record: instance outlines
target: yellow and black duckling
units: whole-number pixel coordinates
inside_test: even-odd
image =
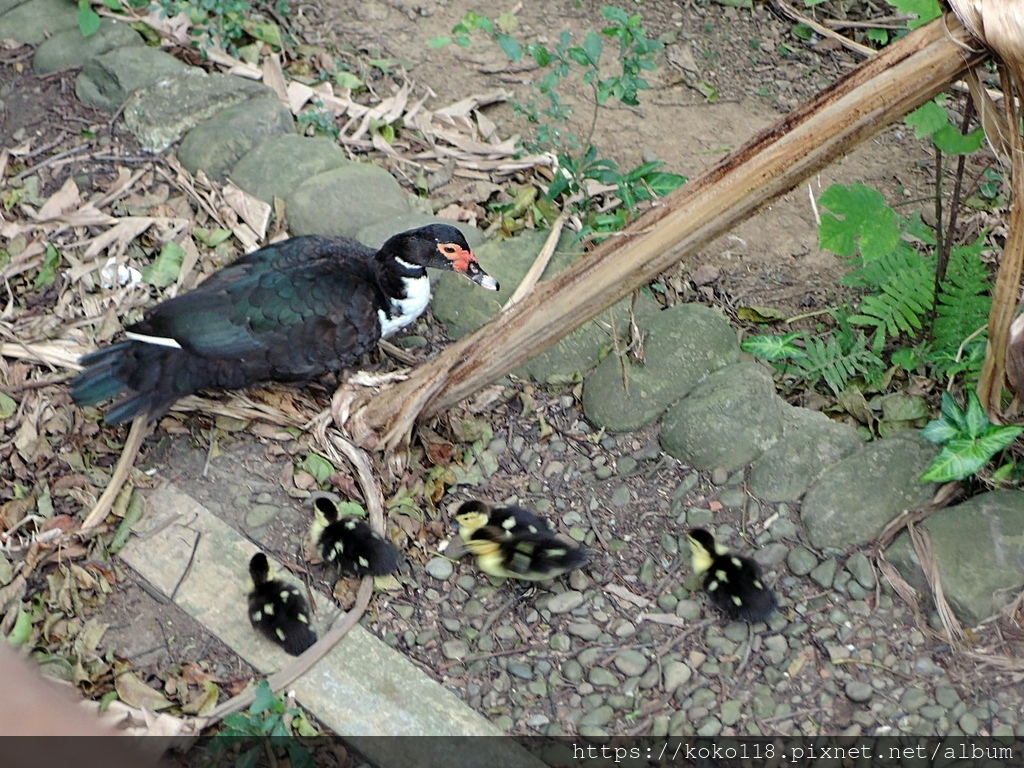
[[[248,595],[248,611],[252,626],[279,645],[288,653],[295,656],[299,655],[316,642],[317,636],[310,626],[308,604],[296,586],[271,577],[270,564],[265,554],[259,552],[250,559],[249,571],[252,582],[252,588]]]
[[[338,568],[342,574],[360,576],[381,576],[397,570],[401,555],[393,545],[375,533],[368,523],[355,515],[341,515],[334,501],[326,496],[318,496],[313,499],[314,519],[310,534],[321,556],[325,562]]]
[[[756,562],[749,558],[736,555],[727,548],[717,543],[711,533],[703,529],[693,529],[687,533],[694,571],[702,576],[704,588],[714,604],[731,619],[740,619],[752,623],[766,621],[776,606],[775,593],[764,585],[760,568]]]
[[[586,552],[575,546],[557,538],[552,525],[533,513],[518,507],[491,508],[483,502],[474,500],[463,503],[456,514],[460,534],[468,551],[475,555],[479,567],[485,572],[494,576],[531,581],[542,581],[552,579],[584,565],[587,560]]]

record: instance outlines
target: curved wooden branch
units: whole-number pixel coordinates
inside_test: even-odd
[[[939,93],[986,57],[955,16],[950,14],[910,33],[726,157],[719,165],[666,198],[662,204],[635,220],[620,236],[607,240],[560,274],[538,285],[529,296],[416,370],[402,383],[380,393],[351,415],[347,427],[359,444],[371,449],[389,449],[408,439],[408,430],[418,415],[432,416],[517,367],[686,256],[692,254],[828,164]]]

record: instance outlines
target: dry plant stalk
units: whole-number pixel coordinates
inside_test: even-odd
[[[376,395],[350,416],[347,426],[357,443],[372,450],[391,450],[406,441],[415,419],[442,411],[518,366],[680,260],[692,254],[819,170],[941,91],[986,57],[955,17],[948,15],[912,32],[726,157],[718,166],[677,191],[633,222],[619,237],[609,239],[565,271],[539,284],[529,296],[413,372],[407,381]]]

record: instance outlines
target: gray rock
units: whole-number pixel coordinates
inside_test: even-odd
[[[804,547],[799,546],[791,549],[787,557],[787,565],[792,573],[799,576],[804,576],[810,573],[818,564],[817,558],[811,551]]]
[[[45,74],[69,68],[81,66],[88,60],[106,53],[115,48],[145,45],[142,37],[126,22],[103,17],[98,32],[85,38],[77,27],[54,35],[40,44],[33,57],[33,70],[39,74]]]
[[[112,112],[118,110],[133,91],[146,88],[160,81],[189,72],[198,78],[206,75],[200,70],[194,69],[167,52],[145,46],[128,46],[111,50],[106,53],[87,60],[76,80],[75,88],[77,97],[88,106]]]
[[[282,104],[276,95],[247,100],[219,112],[208,120],[196,126],[185,135],[177,151],[177,157],[185,168],[194,173],[201,169],[212,179],[221,179],[247,153],[258,143],[268,136],[294,132],[295,126],[291,112]]]
[[[848,560],[845,567],[862,587],[866,589],[873,589],[875,586],[875,575],[873,566],[867,556],[861,552],[855,552]]]
[[[251,194],[271,204],[274,197],[285,199],[305,180],[318,174],[347,165],[351,162],[334,142],[325,138],[307,138],[292,134],[267,138],[239,160],[229,174],[230,179],[237,185]]]
[[[938,565],[945,597],[960,620],[973,627],[1009,604],[1024,586],[1024,491],[999,490],[977,495],[960,504],[940,510],[920,525],[929,534]],[[887,558],[913,586],[923,591],[928,588],[905,532],[887,549]]]
[[[570,623],[567,628],[568,633],[587,641],[592,641],[597,639],[601,634],[601,629],[595,624],[588,622],[581,622],[579,623]]]
[[[619,653],[615,658],[613,663],[618,670],[628,677],[639,677],[647,670],[649,663],[648,659],[640,651],[628,649]]]
[[[469,646],[464,640],[458,639],[453,639],[442,642],[441,646],[442,653],[448,660],[460,660],[466,657],[469,652]]]
[[[315,175],[303,182],[285,198],[287,215],[292,235],[317,234],[353,237],[361,229],[371,223],[384,220],[408,212],[409,206],[407,196],[397,181],[381,167],[368,162],[355,162]]]
[[[610,497],[610,501],[613,506],[622,507],[629,503],[632,497],[629,487],[623,484],[616,487],[613,491]]]
[[[0,4],[0,10],[6,10],[0,17],[0,38],[10,38],[20,43],[39,44],[49,36],[68,30],[78,30],[77,5],[66,0],[34,0],[17,5]]]
[[[809,577],[818,585],[826,589],[831,588],[838,568],[838,565],[835,559],[829,558],[822,562],[810,572]]]
[[[443,272],[435,289],[431,306],[433,314],[445,324],[451,338],[459,338],[477,329],[497,313],[510,296],[535,260],[547,237],[545,231],[533,230],[504,241],[489,241],[476,250],[476,254],[485,270],[500,282],[502,290],[496,294],[480,290],[459,276]],[[515,374],[543,382],[566,380],[597,365],[601,352],[611,347],[610,323],[606,312],[587,322],[515,370]],[[572,244],[573,234],[566,232],[541,278],[548,279],[572,263],[579,255],[579,247]],[[660,310],[658,303],[645,294],[641,294],[636,305],[635,314],[639,320]],[[615,305],[616,329],[627,328],[629,298]]]
[[[731,698],[720,705],[718,715],[724,726],[733,726],[741,719],[742,707],[742,702]]]
[[[775,565],[786,559],[787,553],[787,547],[780,543],[770,543],[754,552],[753,559],[760,565],[767,568]]]
[[[690,667],[684,663],[679,661],[671,661],[664,664],[663,672],[664,680],[663,686],[666,693],[671,694],[689,682],[693,673]]]
[[[925,691],[919,688],[908,688],[904,693],[900,699],[900,705],[907,713],[915,712],[925,705],[929,703],[929,696]]]
[[[599,667],[591,668],[588,678],[589,682],[596,687],[617,687],[621,684],[619,678],[613,673],[604,667]]]
[[[739,359],[739,347],[735,332],[719,311],[697,304],[679,304],[654,315],[639,327],[647,333],[644,343],[644,364],[637,364],[627,361],[625,365],[629,390],[624,390],[622,364],[619,357],[610,353],[585,379],[583,397],[584,414],[593,425],[615,431],[632,431],[654,421],[671,404],[688,393],[710,373]]]
[[[710,470],[716,467],[723,467],[730,471],[741,468],[761,455],[777,441],[782,431],[782,406],[786,404],[776,395],[771,375],[762,366],[752,363],[737,363],[715,371],[686,397],[668,410],[662,420],[661,441],[663,448],[675,458],[699,469]]]
[[[864,703],[870,700],[873,694],[873,689],[870,684],[856,680],[849,680],[845,683],[844,692],[848,699],[856,703]]]
[[[801,506],[801,515],[811,543],[818,548],[834,547],[844,549],[872,541],[885,525],[904,509],[921,506],[929,501],[937,488],[937,483],[920,483],[919,478],[937,453],[938,448],[909,432],[867,445],[838,463],[807,492]]]
[[[436,556],[430,559],[425,565],[424,570],[432,577],[439,580],[444,581],[451,577],[454,571],[454,567],[451,561],[444,557]]]
[[[458,222],[437,217],[430,214],[414,211],[368,225],[359,230],[355,236],[358,241],[372,248],[378,248],[392,235],[412,229],[434,223],[443,223],[457,227],[465,236],[468,244],[475,249],[484,242],[484,234],[477,228],[464,222]]]
[[[27,3],[29,0],[0,0],[0,18],[9,11],[17,6]],[[5,32],[8,29],[4,26]],[[12,37],[11,39],[16,39]]]
[[[765,501],[796,501],[803,495],[813,482],[837,462],[854,451],[865,442],[853,427],[836,423],[820,412],[790,406],[782,409],[783,433],[779,441],[752,463],[748,480],[748,489],[751,494]]]
[[[584,595],[580,592],[573,590],[568,590],[550,598],[547,604],[547,610],[554,614],[560,614],[569,612],[583,604],[584,600]]]
[[[202,70],[191,68],[181,74],[156,78],[145,87],[135,91],[127,100],[124,110],[125,125],[136,137],[145,150],[156,152],[162,151],[181,138],[192,129],[220,112],[245,101],[256,98],[275,98],[273,91],[264,85],[248,79],[221,73],[208,75]],[[100,61],[120,52],[114,51],[93,61]],[[137,49],[129,48],[121,51],[132,51]]]

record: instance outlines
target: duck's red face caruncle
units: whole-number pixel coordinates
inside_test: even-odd
[[[450,263],[453,271],[464,275],[482,287],[491,290],[499,290],[499,282],[486,273],[481,267],[472,250],[450,242],[448,243],[440,243],[437,247],[439,251]]]

